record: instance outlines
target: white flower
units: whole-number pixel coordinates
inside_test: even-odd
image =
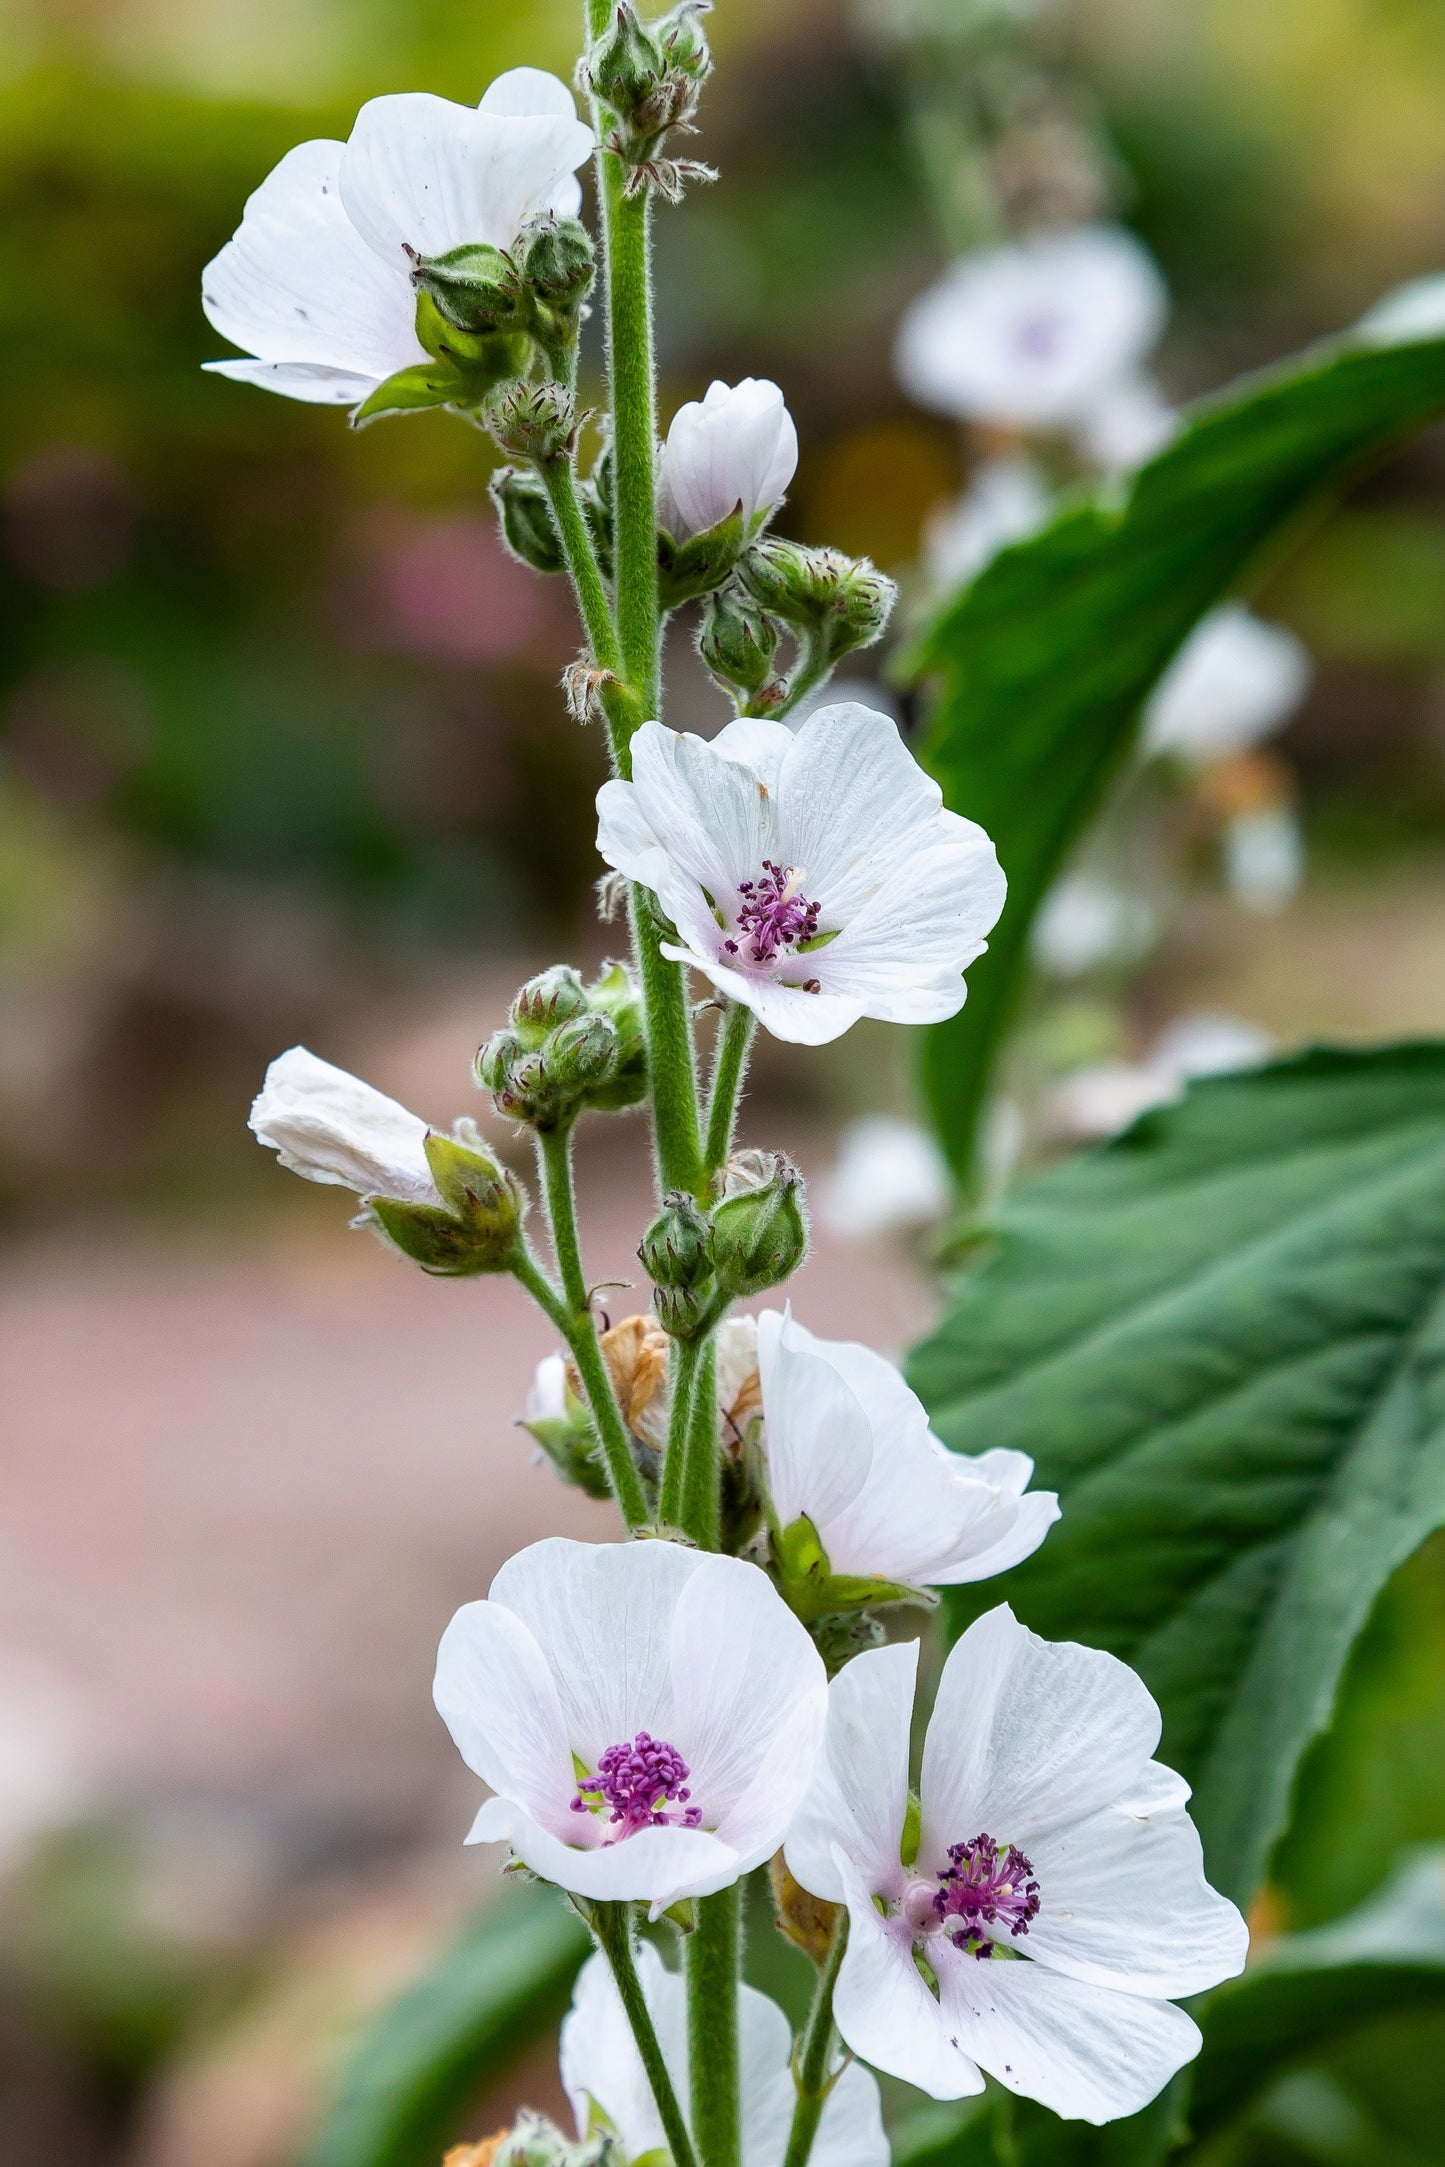
[[[1050,976],[1067,979],[1080,976],[1107,963],[1120,964],[1137,960],[1149,947],[1154,931],[1154,916],[1148,901],[1085,872],[1065,874],[1046,895],[1030,932],[1031,959]]]
[[[1297,814],[1289,804],[1272,804],[1239,813],[1229,821],[1223,836],[1225,880],[1233,897],[1245,909],[1257,915],[1271,915],[1285,908],[1299,890],[1305,871],[1304,839]]]
[[[946,1160],[933,1135],[918,1124],[893,1116],[877,1115],[854,1119],[843,1131],[835,1164],[811,1187],[815,1216],[828,1231],[846,1239],[863,1239],[927,1225],[943,1217],[953,1192]]]
[[[861,705],[820,708],[795,733],[777,722],[735,720],[710,742],[646,722],[632,741],[633,779],[605,783],[598,795],[599,849],[607,863],[653,890],[679,937],[663,943],[663,954],[694,966],[726,994],[748,1005],[775,1037],[811,1045],[833,1040],[865,1014],[895,1022],[930,1023],[955,1014],[966,998],[962,972],[979,954],[1002,908],[1006,883],[983,829],[942,807],[940,790],[911,757],[892,720]]]
[[[407,249],[432,257],[472,242],[509,250],[526,220],[539,214],[575,215],[581,203],[575,170],[593,150],[592,132],[578,119],[572,93],[555,76],[523,67],[496,78],[475,110],[422,92],[380,97],[361,108],[348,143],[313,140],[292,149],[248,200],[240,229],[203,274],[203,307],[214,328],[256,358],[209,363],[210,370],[309,402],[355,405],[395,372],[428,360],[415,332],[416,303]]]
[[[1160,1738],[1160,1713],[1139,1678],[1108,1653],[1036,1638],[1002,1605],[971,1625],[946,1660],[923,1752],[917,1858],[902,1864],[916,1644],[889,1647],[857,1656],[831,1685],[827,1736],[810,1793],[785,1845],[789,1869],[805,1888],[848,1906],[851,1928],[833,2004],[840,2034],[861,2057],[943,2100],[979,2092],[983,2074],[1069,2118],[1101,2123],[1140,2110],[1199,2049],[1199,2030],[1173,2003],[1241,1970],[1249,1936],[1236,1907],[1208,1888],[1183,1780],[1151,1759]],[[915,1948],[927,1959],[936,1992],[914,1962]]]
[[[975,1458],[951,1453],[931,1434],[925,1409],[892,1363],[863,1345],[818,1339],[793,1319],[790,1310],[762,1312],[758,1319],[758,1349],[764,1420],[764,1450],[772,1509],[781,1531],[806,1515],[821,1539],[832,1573],[916,1587],[964,1584],[1002,1572],[1034,1552],[1060,1513],[1052,1493],[1024,1493],[1034,1466],[1022,1453],[998,1449]]]
[[[1203,617],[1180,648],[1152,694],[1145,709],[1142,749],[1146,755],[1168,754],[1193,764],[1223,759],[1251,747],[1277,729],[1302,700],[1312,675],[1309,654],[1294,634],[1256,618],[1242,602],[1223,604]]]
[[[1064,1079],[1050,1095],[1047,1109],[1051,1128],[1074,1140],[1097,1141],[1119,1134],[1144,1113],[1179,1099],[1190,1080],[1245,1071],[1268,1059],[1274,1047],[1270,1036],[1251,1023],[1226,1014],[1202,1011],[1179,1018],[1161,1033],[1143,1062],[1116,1061],[1085,1066]]]
[[[1039,530],[1049,517],[1052,501],[1044,476],[1032,460],[1017,455],[986,460],[973,470],[965,496],[929,521],[924,535],[925,564],[931,583],[938,588],[955,588],[974,578],[1004,547]]]
[[[678,542],[703,532],[729,517],[740,505],[745,532],[754,532],[782,500],[798,464],[798,434],[777,384],[748,377],[734,387],[714,380],[702,402],[687,402],[675,414],[661,453],[658,488],[658,523]]]
[[[1072,426],[1087,417],[1105,392],[1136,369],[1162,330],[1168,306],[1165,291],[1151,257],[1131,234],[1118,227],[1098,226],[1037,236],[963,257],[905,314],[896,346],[896,369],[905,389],[921,403],[958,416],[995,425],[1042,429]]]
[[[561,2076],[583,2138],[602,2120],[618,2141],[622,2166],[666,2147],[666,2139],[638,2053],[605,1959],[598,1952],[583,1965],[560,2036]],[[742,2167],[783,2167],[796,2095],[790,2064],[792,2040],[787,2017],[771,1999],[744,1983],[739,1996],[739,2073]],[[876,2080],[855,2062],[843,2070],[825,2105],[810,2157],[817,2167],[887,2167],[889,2156]],[[682,1977],[665,1969],[655,1949],[644,1942],[637,1950],[638,1972],[663,2056],[685,2113],[689,2089],[685,1985]]]
[[[593,1546],[555,1537],[532,1545],[502,1566],[485,1601],[468,1604],[453,1617],[439,1650],[434,1698],[464,1759],[496,1794],[479,1811],[468,1842],[505,1841],[536,1874],[588,1898],[649,1901],[655,1916],[682,1896],[714,1893],[771,1856],[781,1842],[811,1773],[825,1715],[825,1671],[810,1638],[757,1566],[659,1541]]]
[[[560,1352],[553,1352],[538,1361],[525,1403],[523,1421],[527,1425],[541,1421],[565,1421],[568,1416],[568,1382],[566,1357]]]
[[[1368,312],[1357,327],[1357,335],[1369,343],[1385,345],[1415,343],[1445,338],[1445,273],[1434,273],[1411,279],[1382,297]]]
[[[362,1197],[377,1196],[440,1207],[441,1203],[424,1150],[429,1124],[369,1085],[297,1045],[272,1062],[249,1115],[249,1125],[261,1143],[277,1152],[281,1164],[311,1181],[350,1188]]]
[[[1108,386],[1082,417],[1077,431],[1081,450],[1098,466],[1111,473],[1125,474],[1157,455],[1171,439],[1179,427],[1178,417],[1153,381],[1141,373],[1127,376]]]

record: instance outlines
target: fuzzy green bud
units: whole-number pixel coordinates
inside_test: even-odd
[[[493,1157],[471,1123],[463,1123],[453,1137],[430,1131],[423,1146],[441,1202],[439,1206],[411,1203],[381,1196],[370,1199],[368,1208],[376,1222],[399,1250],[437,1276],[470,1276],[509,1268],[526,1211],[526,1197],[515,1177]]]
[[[412,283],[417,292],[426,294],[447,323],[468,334],[483,334],[517,328],[522,291],[516,265],[509,256],[487,244],[466,244],[436,257],[413,256]]]
[[[545,573],[556,573],[565,569],[565,559],[545,489],[535,470],[504,465],[493,472],[488,488],[496,509],[503,539],[510,553],[533,569]]]
[[[712,595],[704,607],[697,637],[697,650],[712,676],[727,688],[749,694],[757,693],[769,681],[780,636],[778,623],[733,584]]]
[[[627,0],[620,0],[614,11],[610,28],[592,45],[581,65],[586,87],[620,119],[630,119],[641,105],[653,97],[666,67],[663,51]]]
[[[531,1030],[506,1029],[496,1034],[478,1057],[477,1072],[482,1085],[491,1090],[497,1110],[508,1118],[541,1129],[553,1129],[574,1118],[595,1091],[605,1090],[615,1075],[619,1051],[617,1031],[607,1016],[586,1010],[559,1023],[539,1036]]]
[[[771,536],[753,545],[740,560],[737,574],[759,607],[795,629],[819,640],[829,664],[848,653],[873,644],[882,634],[896,599],[896,585],[866,559],[854,559],[832,548],[811,548]]]
[[[595,282],[597,266],[595,248],[587,229],[577,220],[548,218],[538,222],[524,239],[522,274],[529,289],[543,305],[565,316],[574,315],[585,302]]]
[[[483,414],[485,424],[502,450],[510,456],[540,462],[564,457],[570,450],[576,426],[575,406],[571,393],[564,384],[554,381],[539,383],[516,380],[500,386],[487,401]]]
[[[653,1292],[654,1312],[663,1330],[671,1337],[679,1339],[694,1339],[717,1315],[717,1294],[715,1284],[711,1281],[699,1288],[656,1285]]]
[[[699,1288],[712,1277],[709,1223],[695,1202],[685,1191],[675,1190],[666,1197],[662,1210],[644,1236],[637,1253],[645,1271],[656,1286],[664,1288]]]
[[[586,990],[589,1007],[608,1018],[617,1034],[617,1064],[611,1080],[589,1092],[588,1104],[596,1110],[619,1111],[638,1103],[647,1095],[648,1075],[643,1010],[637,990],[625,965],[614,961],[606,964],[597,979]]]
[[[784,1154],[752,1154],[738,1164],[741,1182],[713,1211],[711,1253],[719,1281],[729,1299],[746,1298],[780,1284],[800,1266],[807,1252],[807,1228],[803,1208],[801,1175]]]
[[[509,1014],[511,1025],[526,1046],[538,1046],[550,1030],[588,1011],[588,997],[580,975],[570,966],[556,965],[529,980],[514,997]]]

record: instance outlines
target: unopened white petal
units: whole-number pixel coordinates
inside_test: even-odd
[[[281,1164],[309,1180],[351,1188],[357,1193],[436,1205],[440,1203],[423,1146],[429,1129],[419,1117],[356,1077],[316,1057],[303,1047],[293,1047],[269,1065],[262,1090],[252,1105],[248,1123],[261,1143],[277,1151]]]
[[[797,468],[798,436],[779,387],[765,380],[747,379],[734,387],[715,381],[703,401],[684,404],[674,417],[663,448],[659,476],[659,520],[678,541],[708,530],[740,507],[745,525],[777,508]]]

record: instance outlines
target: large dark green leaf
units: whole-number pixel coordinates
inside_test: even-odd
[[[1328,1719],[1344,1661],[1388,1576],[1445,1517],[1445,1047],[1425,1044],[1369,1054],[1319,1052],[1256,1074],[1197,1085],[1182,1104],[1147,1117],[1116,1144],[1043,1177],[1007,1206],[995,1255],[955,1289],[944,1323],[915,1354],[911,1375],[947,1442],[968,1452],[1008,1444],[1035,1455],[1038,1484],[1060,1491],[1064,1518],[1003,1591],[1038,1631],[1112,1648],[1139,1669],[1165,1711],[1164,1756],[1190,1779],[1212,1880],[1247,1903],[1286,1817],[1299,1757]],[[950,1598],[956,1623],[998,1598],[989,1583]]]
[[[362,2037],[342,2072],[332,2108],[303,2157],[302,2167],[434,2167],[459,2111],[528,2041],[559,2018],[589,1941],[584,1929],[555,1891],[512,1886],[490,1905],[436,1967],[389,2007]]]
[[[1005,551],[928,628],[903,664],[909,675],[934,679],[939,688],[922,754],[951,806],[982,823],[994,838],[1009,882],[1009,902],[985,957],[970,969],[967,1007],[926,1035],[925,1082],[942,1139],[960,1173],[968,1172],[974,1131],[994,1055],[1021,987],[1029,929],[1038,905],[1133,741],[1142,702],[1191,627],[1214,602],[1255,570],[1262,555],[1309,505],[1407,432],[1445,409],[1445,339],[1392,348],[1335,344],[1258,375],[1196,408],[1179,436],[1139,473],[1128,495],[1099,494],[1073,503],[1044,532]]]

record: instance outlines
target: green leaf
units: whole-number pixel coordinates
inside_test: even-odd
[[[435,2167],[457,2114],[534,2036],[558,2020],[589,1942],[581,1923],[554,1892],[513,1885],[492,1902],[435,1968],[384,2011],[359,2042],[342,2071],[333,2105],[303,2157],[299,2167]]]
[[[1140,2113],[1101,2127],[1062,2119],[1035,2103],[993,2087],[981,2108],[975,2106],[951,2133],[946,2115],[921,2115],[895,2135],[892,2154],[893,2167],[1155,2167],[1182,2138],[1181,2103],[1186,2079],[1180,2076]]]
[[[970,1170],[974,1132],[993,1060],[1023,984],[1029,930],[1038,905],[1132,745],[1143,701],[1184,637],[1207,609],[1247,576],[1305,508],[1445,407],[1445,339],[1393,347],[1333,343],[1260,375],[1197,407],[1176,439],[1139,473],[1127,495],[1104,490],[1072,503],[1042,533],[1006,550],[927,628],[903,663],[908,677],[933,677],[940,687],[922,753],[951,807],[981,823],[993,838],[1009,881],[1008,903],[985,956],[969,969],[969,1001],[957,1017],[928,1031],[924,1056],[925,1086],[944,1145],[961,1175]]]
[[[1044,1176],[1005,1208],[995,1255],[956,1287],[944,1322],[914,1356],[911,1375],[947,1444],[966,1451],[1013,1445],[1035,1456],[1037,1484],[1060,1491],[1064,1515],[1039,1552],[1009,1577],[1008,1596],[1039,1632],[1107,1647],[1137,1667],[1164,1709],[1163,1756],[1189,1778],[1212,1881],[1247,1904],[1286,1818],[1301,1753],[1328,1721],[1344,1661],[1388,1577],[1445,1518],[1445,1047],[1425,1043],[1366,1054],[1320,1051],[1270,1069],[1196,1086],[1181,1104],[1148,1116],[1116,1144]],[[948,1598],[956,1626],[998,1598],[992,1584]]]
[[[464,386],[457,372],[443,359],[409,366],[387,378],[356,408],[351,418],[353,427],[360,428],[385,416],[426,410],[447,404],[462,394]]]

